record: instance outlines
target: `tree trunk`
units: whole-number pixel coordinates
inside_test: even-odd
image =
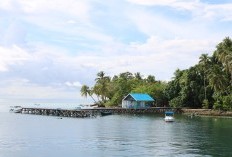
[[[205,80],[205,75],[204,78],[204,95],[206,100],[206,86],[205,83],[206,85]]]
[[[96,100],[91,96],[93,95],[90,95],[90,96],[96,104],[97,104]]]
[[[232,70],[231,73],[231,81],[230,79],[231,83],[231,87],[232,85]]]

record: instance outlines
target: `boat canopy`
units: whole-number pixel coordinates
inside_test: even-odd
[[[174,115],[174,112],[172,111],[167,111],[166,110],[165,115],[169,115],[170,116]]]

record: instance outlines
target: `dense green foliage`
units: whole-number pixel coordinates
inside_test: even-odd
[[[227,37],[220,43],[216,46],[216,50],[214,51],[212,56],[208,56],[208,54],[203,54],[200,56],[198,64],[188,69],[182,70],[177,69],[172,80],[168,82],[156,81],[154,76],[150,75],[145,78],[138,72],[134,74],[127,72],[121,73],[112,77],[106,76],[104,72],[102,71],[98,73],[94,87],[90,88],[84,84],[82,87],[81,92],[83,96],[92,96],[94,93],[98,98],[98,103],[108,106],[116,106],[120,104],[123,98],[129,93],[147,93],[156,99],[156,106],[165,106],[169,105],[173,107],[205,108],[211,108],[228,110],[232,110],[232,43],[231,39]]]
[[[210,108],[230,110],[232,109],[232,42],[230,38],[226,38],[216,46],[216,49],[211,57],[206,54],[202,54],[199,59],[199,63],[196,65],[186,70],[176,70],[173,80],[169,82],[167,87],[164,92],[167,97],[169,101],[170,106],[177,107],[205,108]]]
[[[155,98],[157,103],[156,104],[162,105],[166,105],[167,101],[165,96],[163,92],[167,84],[167,83],[159,81],[156,81],[154,76],[150,75],[145,78],[138,72],[134,74],[133,74],[129,72],[120,73],[119,75],[116,75],[111,78],[109,76],[105,76],[105,73],[102,71],[97,74],[97,78],[95,80],[95,85],[91,89],[87,86],[83,84],[81,92],[83,96],[86,96],[94,94],[98,97],[98,103],[102,105],[111,106],[116,106],[120,105],[122,100],[127,94],[132,93],[146,93],[150,95],[154,98]],[[86,88],[88,89],[86,93]]]

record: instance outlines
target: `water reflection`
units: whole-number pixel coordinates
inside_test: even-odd
[[[0,115],[0,154],[4,156],[13,157],[30,157],[32,152],[35,156],[54,156],[58,157],[65,156],[95,156],[95,157],[110,156],[159,156],[231,156],[232,138],[230,134],[232,130],[232,119],[198,117],[190,118],[185,116],[177,115],[175,123],[166,123],[163,118],[163,115],[115,115],[102,117],[82,119],[68,118],[58,119],[54,117],[14,114],[5,113]]]

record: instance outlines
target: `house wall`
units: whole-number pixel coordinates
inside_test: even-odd
[[[146,107],[146,102],[138,101],[123,100],[122,103],[122,108],[134,108],[135,109],[146,108],[147,106]]]
[[[122,102],[122,108],[132,108],[133,105],[134,107],[134,101],[124,100]]]

